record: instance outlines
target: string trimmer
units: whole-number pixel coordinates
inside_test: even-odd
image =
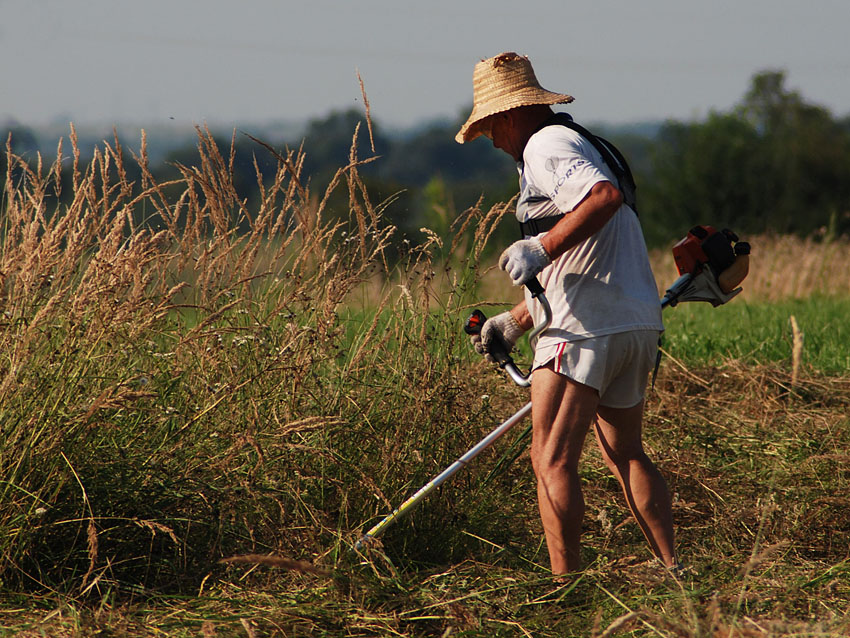
[[[750,246],[745,242],[740,242],[735,234],[727,229],[718,232],[710,226],[696,226],[689,231],[688,235],[674,246],[673,255],[680,276],[666,291],[661,300],[661,307],[674,306],[683,302],[706,301],[715,307],[726,303],[743,290],[739,286],[748,273]],[[467,465],[481,452],[492,444],[530,413],[532,405],[528,402],[448,467],[422,487],[397,508],[369,530],[355,543],[355,549],[360,550],[382,534],[390,525],[409,512],[430,493]],[[496,342],[490,345],[489,352],[515,383],[523,387],[530,386],[531,371],[524,375],[515,364],[505,344]],[[552,312],[541,285],[535,277],[524,284],[544,310],[545,320],[529,333],[529,341],[547,329],[552,319]],[[466,322],[464,329],[467,334],[479,334],[487,317],[477,308]]]

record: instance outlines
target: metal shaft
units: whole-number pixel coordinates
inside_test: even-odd
[[[360,538],[355,545],[355,549],[359,550],[372,539],[377,537],[396,520],[408,512],[422,499],[474,459],[479,453],[488,447],[527,415],[531,410],[531,402],[529,402],[500,425],[437,476],[430,481]]]

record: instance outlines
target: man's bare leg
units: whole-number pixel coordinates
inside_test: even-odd
[[[579,549],[584,503],[578,472],[578,464],[587,432],[595,417],[598,395],[595,390],[544,367],[534,371],[531,395],[532,401],[533,439],[531,449],[531,459],[538,482],[538,499],[540,514],[546,538],[552,572],[556,575],[580,570]]]
[[[643,402],[632,408],[618,409],[599,406],[595,432],[603,458],[620,483],[630,508],[653,551],[669,568],[676,564],[670,495],[665,480],[651,460],[645,454],[641,441],[642,433]]]

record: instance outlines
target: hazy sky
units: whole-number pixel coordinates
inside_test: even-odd
[[[475,61],[510,49],[530,56],[543,87],[576,96],[571,112],[582,120],[621,123],[668,118],[701,118],[711,109],[727,110],[742,97],[754,72],[767,69],[786,69],[789,87],[840,115],[850,114],[850,0],[711,0],[641,0],[632,2],[548,0],[430,0],[415,2],[380,0],[204,0],[0,0],[0,124],[10,119],[31,126],[51,121],[118,124],[201,123],[242,125],[275,119],[296,120],[328,114],[332,109],[363,105],[356,72],[361,74],[375,121],[390,126],[406,126],[442,116],[455,117],[472,102],[471,76]]]

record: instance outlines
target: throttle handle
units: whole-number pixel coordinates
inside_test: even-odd
[[[509,364],[514,364],[513,360],[509,353],[509,349],[506,344],[497,332],[487,348],[488,353],[495,359],[499,366],[503,368]],[[480,334],[484,324],[488,319],[481,310],[475,309],[467,320],[464,326],[464,330],[467,334],[472,335]]]

